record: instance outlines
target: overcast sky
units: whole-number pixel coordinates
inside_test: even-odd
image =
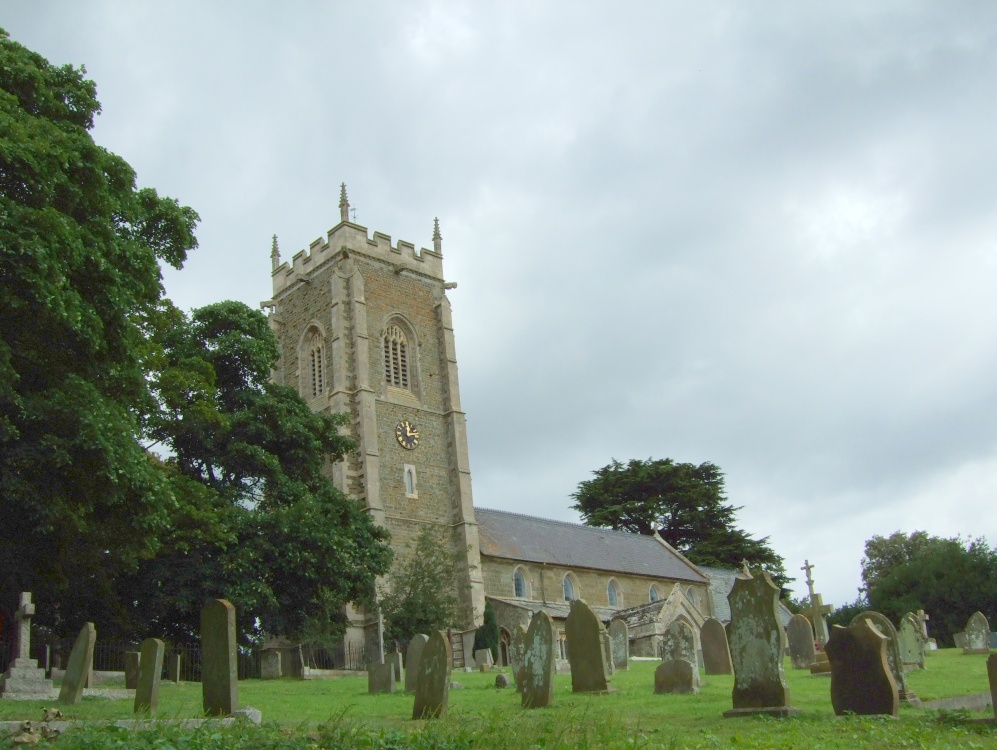
[[[104,107],[93,136],[136,168],[139,181],[198,210],[200,246],[181,273],[165,273],[167,293],[184,309],[232,298],[254,306],[271,296],[269,246],[275,232],[286,260],[338,223],[339,183],[346,182],[358,224],[430,248],[433,218],[439,216],[454,319],[476,505],[570,520],[573,489],[609,460],[651,457],[720,465],[742,528],[768,538],[805,594],[801,565],[808,557],[825,601],[839,606],[856,598],[865,539],[899,530],[997,539],[997,6],[989,2],[542,2],[399,2],[307,3],[0,0],[0,27],[54,63],[85,64]]]

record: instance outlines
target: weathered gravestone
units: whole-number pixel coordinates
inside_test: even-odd
[[[707,618],[700,630],[700,638],[703,654],[704,668],[706,675],[732,674],[732,668],[730,652],[725,628],[721,622],[714,618]]]
[[[238,709],[238,682],[235,607],[226,599],[212,599],[207,602],[201,611],[200,626],[202,670],[202,695],[204,712],[209,715],[230,715]]]
[[[423,649],[419,662],[413,711],[413,719],[441,718],[446,714],[450,684],[451,667],[453,659],[451,645],[446,633],[442,631],[433,631]]]
[[[830,638],[825,648],[831,664],[831,701],[836,714],[883,715],[898,716],[899,704],[898,688],[887,660],[887,637],[874,627],[869,619],[859,619],[846,628],[836,625],[832,627]]]
[[[168,666],[167,668],[168,680],[176,684],[181,683],[181,654],[178,652],[172,652],[168,658]]]
[[[898,642],[900,647],[902,664],[905,669],[924,669],[925,641],[921,634],[920,624],[913,613],[909,612],[902,618],[898,632]]]
[[[965,650],[967,641],[966,638],[966,634],[963,632],[956,632],[958,633],[953,633],[953,637],[956,649],[957,648]]]
[[[791,660],[794,669],[809,669],[816,659],[816,651],[814,643],[814,633],[809,620],[801,614],[794,614],[787,625],[787,635]]]
[[[16,636],[17,640],[16,655],[0,681],[0,695],[16,694],[20,696],[29,695],[50,696],[53,689],[52,680],[46,679],[44,669],[38,668],[38,661],[30,658],[30,621],[35,612],[35,605],[31,602],[32,593],[22,592],[19,599],[19,607],[15,613],[17,624]]]
[[[724,717],[736,717],[762,713],[775,716],[788,716],[800,711],[790,706],[790,693],[786,680],[783,665],[782,631],[777,611],[779,590],[765,571],[758,569],[750,572],[751,577],[738,577],[728,597],[731,613],[729,641],[735,678],[732,694],[733,709],[724,713]]]
[[[523,688],[524,673],[523,669],[524,663],[525,653],[527,645],[527,629],[520,625],[513,628],[511,635],[509,650],[510,667],[515,683],[517,691],[521,693]]]
[[[608,630],[610,641],[612,660],[615,670],[628,670],[629,664],[629,633],[627,623],[622,619],[618,618],[611,621]]]
[[[368,693],[390,693],[394,692],[396,683],[394,666],[390,661],[383,663],[373,663],[368,666]]]
[[[987,654],[990,652],[989,645],[990,629],[987,619],[981,612],[977,611],[972,614],[969,619],[964,630],[965,638],[965,645],[963,649],[963,654]]]
[[[901,702],[913,703],[917,701],[916,697],[908,687],[901,654],[897,630],[889,619],[879,612],[868,610],[856,615],[849,624],[852,625],[864,619],[869,620],[887,639],[886,649],[887,661],[898,689]]]
[[[418,634],[413,636],[409,643],[406,651],[405,664],[405,673],[404,688],[406,692],[415,692],[418,674],[420,660],[425,646],[430,638],[424,634]]]
[[[124,668],[125,688],[131,690],[136,689],[138,681],[140,664],[140,652],[136,651],[124,651]]]
[[[555,637],[553,621],[547,613],[538,610],[533,616],[525,637],[525,644],[522,669],[521,703],[524,708],[539,708],[551,705],[553,698],[553,692],[555,668]]]
[[[507,688],[510,683],[508,676],[503,673],[496,674],[495,685],[496,688]]]
[[[609,679],[615,672],[615,666],[613,662],[612,645],[610,637],[607,629],[603,627],[601,634],[603,641],[603,652],[605,660],[605,673]]]
[[[662,640],[662,661],[655,673],[655,693],[699,693],[699,677],[694,634],[692,628],[683,620],[675,620],[667,628]]]
[[[386,655],[385,661],[391,665],[394,672],[394,679],[397,684],[403,684],[404,672],[402,654],[396,650]]]
[[[995,717],[997,717],[997,655],[992,655],[988,657],[987,666],[988,679],[991,696],[991,705],[995,713]]]
[[[475,649],[474,656],[475,667],[482,671],[487,671],[494,663],[491,648]]]
[[[607,661],[603,636],[604,629],[597,615],[582,599],[571,600],[569,613],[565,625],[573,692],[608,692],[610,679],[606,667]]]
[[[77,704],[81,702],[83,691],[92,670],[94,648],[96,637],[96,630],[93,623],[87,621],[81,630],[75,642],[69,658],[59,694],[58,701],[65,704]]]
[[[158,707],[158,700],[165,647],[164,641],[154,638],[150,638],[143,641],[141,645],[141,651],[139,673],[134,704],[134,712],[155,714]]]

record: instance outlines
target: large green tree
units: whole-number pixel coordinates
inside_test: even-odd
[[[69,630],[114,608],[114,576],[155,552],[160,533],[168,526],[173,499],[166,478],[138,442],[140,416],[147,411],[150,397],[140,354],[143,346],[142,323],[162,298],[159,260],[179,268],[196,244],[193,231],[198,218],[194,211],[147,188],[137,189],[134,172],[125,161],[95,144],[89,132],[100,109],[94,83],[84,78],[84,68],[58,67],[16,43],[0,28],[0,300],[0,513],[4,520],[0,543],[0,606],[11,607],[19,590],[31,590],[44,604],[43,617],[56,626],[71,613]]]
[[[595,478],[581,482],[572,496],[576,502],[572,507],[579,511],[586,524],[650,535],[656,533],[693,562],[700,565],[730,568],[740,567],[743,561],[764,567],[782,587],[787,581],[783,559],[770,548],[766,538],[755,539],[734,524],[736,513],[740,508],[732,506],[725,496],[723,472],[716,465],[708,462],[698,465],[651,458],[645,461],[634,459],[625,464],[615,459],[608,465],[593,472]]]
[[[865,552],[861,562],[861,572],[864,592],[872,589],[882,577],[888,574],[895,568],[911,563],[919,556],[938,544],[947,540],[931,536],[922,531],[914,531],[908,535],[897,531],[887,537],[875,535],[866,541]]]

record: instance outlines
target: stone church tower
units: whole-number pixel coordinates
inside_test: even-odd
[[[436,526],[460,554],[461,564],[451,580],[438,583],[456,589],[462,608],[462,627],[469,628],[481,622],[484,599],[477,526],[473,506],[464,413],[461,409],[450,304],[444,291],[456,285],[445,283],[438,220],[434,228],[432,251],[399,240],[393,247],[390,237],[351,222],[345,184],[341,188],[339,223],[288,262],[281,263],[275,237],[272,252],[273,299],[265,303],[281,350],[274,381],[297,388],[315,411],[348,413],[350,420],[348,430],[360,449],[330,469],[337,488],[362,502],[374,520],[390,532],[397,560],[426,525]],[[349,641],[357,640],[374,625],[370,614],[350,610]]]

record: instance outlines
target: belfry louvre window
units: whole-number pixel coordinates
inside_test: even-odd
[[[312,398],[319,396],[324,390],[325,381],[324,368],[324,358],[322,342],[322,336],[316,331],[312,331],[309,337],[307,353],[307,361],[306,365],[309,369],[310,379],[310,394]]]
[[[388,385],[404,389],[410,389],[408,341],[403,331],[395,324],[387,328],[384,334],[383,344],[385,381]]]

